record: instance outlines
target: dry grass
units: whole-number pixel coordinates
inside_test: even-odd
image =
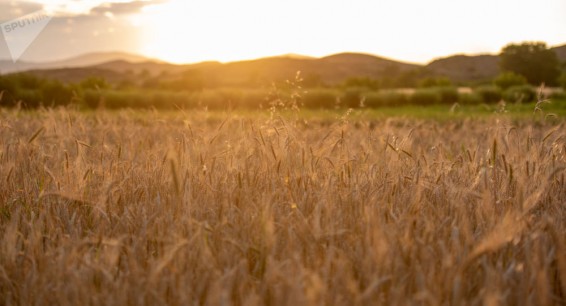
[[[225,121],[199,119],[196,115],[109,113],[86,114],[68,110],[51,110],[25,114],[3,110],[0,119],[0,304],[7,305],[370,305],[499,305],[549,305],[566,303],[566,188],[564,179],[566,162],[566,130],[563,123],[506,122],[504,117],[481,120],[438,122],[423,120],[392,119],[369,123],[341,120],[331,123],[298,123],[292,120],[227,117]]]

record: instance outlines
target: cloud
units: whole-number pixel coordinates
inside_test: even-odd
[[[132,19],[144,6],[157,4],[163,1],[131,1],[127,2],[116,0],[111,2],[96,0],[70,0],[66,1],[50,0],[16,1],[0,0],[0,23],[44,9],[53,17],[45,29],[34,41],[23,55],[22,60],[27,61],[37,61],[56,60],[94,51],[137,50],[142,42],[143,36],[142,29],[134,24]],[[10,55],[2,35],[0,31],[0,60],[9,58]]]
[[[27,14],[35,12],[42,9],[54,16],[65,16],[90,15],[88,14],[99,15],[109,14],[118,15],[125,15],[139,12],[143,7],[167,2],[170,0],[114,0],[110,1],[98,0],[25,0],[21,1],[7,0],[0,0],[0,22],[20,17]]]
[[[102,15],[77,15],[73,16],[57,16],[53,17],[45,29],[33,42],[23,55],[21,61],[27,61],[38,62],[59,60],[75,56],[81,54],[98,51],[133,51],[138,50],[143,38],[139,28],[134,26],[127,18],[120,18],[110,19]],[[0,60],[10,58],[10,54],[0,33]]]
[[[35,12],[42,9],[43,5],[35,2],[27,1],[16,1],[0,0],[0,22],[4,22],[13,19]]]
[[[107,2],[95,7],[90,10],[90,14],[100,15],[105,14],[111,13],[113,15],[125,15],[129,14],[138,13],[142,8],[146,6],[158,4],[167,2],[163,0],[157,0],[143,1],[137,0],[139,1],[123,2]]]

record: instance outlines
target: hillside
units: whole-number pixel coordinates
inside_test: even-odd
[[[110,53],[94,53],[62,61],[46,63],[0,62],[0,71],[4,73],[27,71],[41,76],[54,78],[67,82],[77,82],[88,76],[106,77],[112,83],[126,80],[130,82],[140,82],[139,76],[150,77],[162,80],[178,81],[188,76],[194,80],[195,77],[211,86],[259,86],[292,79],[299,70],[307,85],[326,84],[339,84],[351,77],[367,77],[376,79],[387,78],[398,78],[413,74],[424,73],[429,76],[445,76],[458,83],[480,82],[492,79],[499,73],[499,57],[495,55],[456,55],[437,59],[424,66],[405,63],[368,54],[354,53],[342,53],[319,58],[290,54],[258,59],[225,63],[213,62],[205,62],[196,64],[178,65],[152,60],[145,57],[126,53],[114,52]],[[553,48],[562,62],[566,62],[566,45]]]
[[[179,65],[149,61],[141,62],[136,63],[125,60],[115,60],[108,62],[99,64],[91,67],[93,68],[109,70],[118,73],[124,73],[128,74],[135,73],[148,73],[151,75],[157,75],[161,74],[165,71],[167,73],[177,73],[186,70],[186,67]]]
[[[33,70],[58,69],[66,68],[87,67],[114,61],[126,61],[131,63],[154,62],[159,62],[159,61],[142,56],[123,52],[97,52],[95,53],[90,53],[75,57],[63,60],[39,63],[20,61],[14,63],[10,60],[0,60],[0,73],[5,74]]]
[[[151,61],[149,58],[139,55],[122,52],[100,52],[98,53],[91,53],[76,57],[65,60],[54,62],[49,63],[48,65],[62,68],[71,67],[83,67],[96,65],[112,61],[120,60],[129,62],[134,63],[140,63],[144,62]]]
[[[67,68],[43,70],[32,70],[28,72],[37,76],[59,80],[65,82],[80,82],[80,81],[90,77],[95,77],[102,78],[106,80],[111,83],[116,83],[127,80],[135,78],[135,76],[117,72],[107,69],[102,69],[94,67],[90,67],[86,68]]]
[[[357,76],[363,76],[375,78],[380,78],[391,72],[406,71],[420,66],[393,61],[370,55],[351,53],[344,53],[318,59],[281,57],[229,63],[222,65],[211,66],[201,69],[204,74],[222,83],[229,85],[237,85],[248,82],[257,83],[264,83],[274,81],[283,81],[293,77],[299,70],[303,78],[319,79],[329,84],[334,84],[342,82],[348,77]],[[195,69],[197,67],[189,67]]]
[[[426,66],[436,74],[445,76],[454,81],[460,82],[479,81],[490,79],[496,76],[499,72],[499,57],[496,55],[479,55],[475,56],[461,55],[457,55],[435,60]]]
[[[76,82],[89,76],[107,77],[109,81],[136,80],[140,74],[161,79],[174,79],[188,75],[198,75],[208,83],[220,86],[251,86],[292,79],[299,70],[303,78],[311,80],[319,80],[327,84],[339,84],[349,77],[360,76],[378,78],[414,69],[420,68],[420,66],[398,62],[366,54],[344,53],[321,58],[295,57],[274,57],[226,63],[210,62],[186,65],[178,65],[148,61],[135,63],[124,60],[117,60],[89,67],[34,70],[29,72],[45,77],[50,77],[67,82]]]
[[[337,81],[342,80],[348,77],[357,76],[364,76],[377,78],[390,76],[416,69],[423,67],[419,65],[405,63],[365,54],[349,53],[342,53],[325,57],[320,60],[321,66],[332,67],[337,70],[334,73],[335,79],[331,81]]]

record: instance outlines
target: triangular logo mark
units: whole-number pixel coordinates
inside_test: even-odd
[[[42,10],[38,11],[4,23],[0,24],[1,30],[3,34],[10,52],[12,59],[14,63],[18,60],[42,31],[51,19],[52,17]]]

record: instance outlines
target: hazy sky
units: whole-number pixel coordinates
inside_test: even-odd
[[[473,1],[451,0],[293,0],[150,0],[144,1],[120,0],[110,1],[88,0],[34,0],[24,1],[0,0],[0,23],[43,9],[53,18],[24,54],[22,60],[42,61],[60,59],[95,51],[128,51],[175,62],[195,62],[207,60],[229,61],[290,53],[318,56],[347,51],[370,53],[408,62],[425,63],[434,58],[459,53],[497,53],[505,44],[529,40],[544,41],[552,46],[566,44],[566,0],[477,0]],[[0,39],[0,59],[8,59],[10,55],[4,39]]]

